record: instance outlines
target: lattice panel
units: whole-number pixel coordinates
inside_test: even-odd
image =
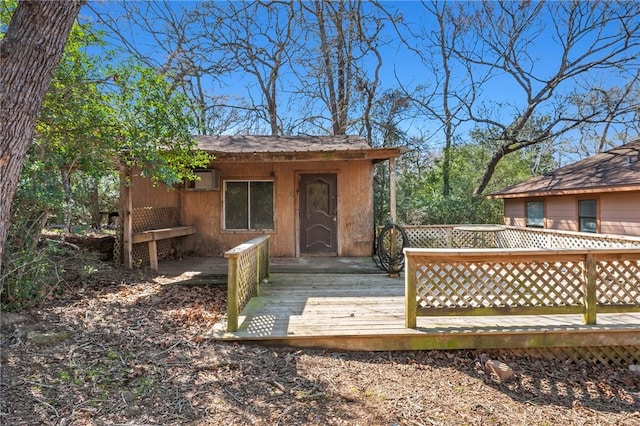
[[[238,293],[238,309],[241,310],[255,293],[257,284],[257,249],[252,249],[244,252],[239,256],[236,271],[238,275],[237,279]]]
[[[498,350],[495,352],[508,353],[517,356],[527,355],[532,357],[541,358],[552,361],[567,361],[597,363],[608,365],[614,365],[622,367],[627,367],[628,365],[640,363],[640,346],[612,346],[592,347],[562,347],[540,348],[524,348],[504,349]]]
[[[640,239],[626,238],[620,238],[595,234],[565,234],[552,231],[532,228],[515,228],[507,227],[505,230],[485,235],[485,247],[516,248],[583,248],[587,249],[640,247]],[[410,247],[417,248],[454,248],[477,247],[482,246],[472,232],[455,230],[453,225],[413,225],[404,227],[410,242]]]
[[[598,295],[598,303],[602,305],[640,304],[640,260],[623,260],[619,261],[600,261],[596,263]]]
[[[118,225],[117,225],[114,244],[113,251],[113,259],[116,264],[122,264],[123,255],[122,246],[122,238],[123,232],[122,225],[122,221],[118,221]]]
[[[495,233],[488,233],[481,235],[474,231],[467,231],[452,229],[452,244],[454,248],[496,248],[496,240]]]
[[[499,233],[498,239],[501,248],[505,248],[524,247],[525,237],[523,233],[515,232],[511,230],[506,230]]]
[[[584,280],[583,263],[568,261],[552,263],[542,262],[464,263],[418,263],[416,270],[416,284],[419,307],[426,308],[530,307],[559,306],[582,306],[582,287]]]
[[[596,248],[604,248],[613,247],[612,241],[601,238],[595,238],[587,236],[579,236],[556,234],[558,235],[552,235],[551,240],[551,247],[556,248],[585,248],[589,249]]]
[[[134,266],[148,266],[150,263],[149,259],[148,244],[146,243],[132,244],[132,261]],[[170,258],[173,253],[173,247],[172,242],[169,238],[164,240],[159,240],[156,242],[157,246],[157,255],[159,260]]]
[[[452,247],[457,248],[466,248],[473,247],[473,235],[467,232],[461,231],[452,230]]]
[[[508,228],[500,232],[500,237],[504,244],[500,247],[519,248],[582,248],[586,249],[613,248],[640,247],[640,238],[637,242],[629,238],[617,238],[595,234],[591,235],[587,234],[565,234],[556,232],[549,230],[542,230],[529,228],[519,229]]]
[[[570,247],[585,248],[625,248],[640,247],[640,240],[634,241],[631,239],[619,239],[614,237],[594,235],[580,236],[575,237],[562,235],[561,237],[567,238],[570,240],[563,244],[573,244],[575,245]],[[563,245],[558,245],[558,247],[566,247]]]
[[[263,279],[266,278],[269,270],[269,264],[270,260],[269,253],[269,249],[270,249],[268,241],[258,246],[260,260],[260,273],[259,280],[261,283]]]
[[[136,208],[132,210],[132,230],[134,233],[154,229],[161,229],[176,226],[177,222],[176,209],[168,207],[161,208],[142,207],[144,208]]]
[[[148,252],[148,243],[132,244],[132,259],[133,265],[143,266],[147,266],[150,264]],[[173,252],[173,247],[170,240],[161,240],[157,242],[157,254],[159,259],[165,259],[170,257]],[[123,259],[122,243],[121,239],[122,233],[121,223],[116,233],[114,245],[114,262],[121,264]]]
[[[507,229],[500,232],[500,237],[504,244],[502,247],[509,248],[551,248],[548,234],[534,230],[528,229],[524,230],[518,229]]]
[[[509,245],[509,241],[505,232],[503,231],[499,231],[501,232],[496,232],[495,237],[495,247],[498,248],[506,248],[513,247]]]
[[[409,247],[420,248],[447,248],[449,243],[451,228],[437,227],[432,227],[408,226],[404,228],[409,241]]]
[[[144,207],[142,208],[134,208],[132,211],[132,233],[140,232],[153,229],[159,229],[171,227],[177,225],[177,217],[175,208],[168,207],[160,208]],[[149,265],[148,243],[140,243],[132,245],[132,259],[133,265],[140,266],[145,266]],[[159,260],[166,259],[172,255],[173,250],[172,241],[168,239],[157,241],[157,255]]]

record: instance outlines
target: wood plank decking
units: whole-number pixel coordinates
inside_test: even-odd
[[[220,322],[209,336],[215,340],[348,350],[380,351],[389,350],[527,348],[550,347],[640,346],[640,314],[598,314],[598,325],[583,325],[581,315],[569,315],[470,317],[419,317],[417,330],[405,328],[404,279],[390,278],[385,274],[369,269],[352,268],[351,273],[335,273],[338,269],[317,269],[311,273],[303,267],[278,269],[276,260],[269,283],[261,286],[261,295],[252,298],[240,315],[238,332],[226,333],[226,321]],[[321,261],[310,261],[316,265]]]

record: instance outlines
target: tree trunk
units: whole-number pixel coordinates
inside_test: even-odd
[[[65,241],[65,237],[72,234],[71,226],[72,218],[72,204],[71,181],[71,177],[70,172],[67,172],[63,166],[60,170],[62,187],[63,187],[65,204],[65,215],[64,228],[63,241]]]
[[[98,179],[92,176],[91,181],[91,201],[92,223],[92,228],[96,230],[100,230],[101,228],[102,216],[100,208],[99,197]]]
[[[32,141],[36,120],[53,73],[62,55],[69,33],[84,1],[22,1],[18,4],[4,38],[0,44],[0,61],[2,65],[0,75],[0,156],[0,265],[8,230],[11,208],[25,156]]]
[[[320,47],[322,55],[327,88],[329,95],[329,107],[331,112],[333,135],[340,135],[344,134],[340,126],[340,118],[337,101],[337,95],[335,91],[335,80],[333,72],[331,55],[330,54],[330,46],[326,30],[324,18],[324,5],[319,1],[315,1],[315,11],[318,22],[318,28],[320,39]]]
[[[478,198],[482,196],[492,177],[499,162],[503,158],[509,153],[514,151],[506,151],[504,148],[494,153],[494,154],[487,165],[482,177],[481,181],[474,191],[473,198]]]

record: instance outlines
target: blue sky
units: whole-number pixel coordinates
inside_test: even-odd
[[[388,42],[380,48],[383,59],[380,93],[387,89],[398,87],[400,83],[410,90],[421,84],[432,84],[434,78],[413,53],[403,46],[389,24],[381,35]],[[503,120],[516,115],[527,101],[521,89],[510,76],[496,74],[481,87],[482,101],[487,105],[496,110]],[[546,18],[547,26],[541,33],[523,41],[530,44],[528,50],[529,58],[525,63],[536,75],[546,77],[555,72],[558,62],[559,47],[553,31]],[[256,96],[252,88],[251,78],[235,72],[219,82],[210,79],[208,89],[213,93],[239,97]],[[406,23],[415,28],[423,28],[427,30],[434,28],[433,18],[426,14],[420,2],[406,1],[402,2],[383,2],[384,5],[402,11]],[[149,35],[140,31],[132,30],[126,37],[143,51],[157,59],[158,64],[164,63],[166,59]],[[577,80],[575,84],[596,82],[604,86],[622,83],[625,76],[607,72],[591,72],[586,80]],[[418,134],[423,130],[435,132],[434,137],[438,139],[437,132],[439,125],[419,118],[415,118],[404,123],[409,133]],[[102,13],[118,17],[122,12],[121,2],[90,2],[91,6]],[[179,13],[192,7],[195,2],[167,2],[172,12]],[[85,7],[81,13],[86,19],[93,20],[91,11]],[[127,23],[120,19],[123,28],[128,28]],[[565,90],[572,90],[575,86],[567,85]],[[628,75],[631,70],[625,69],[622,74]],[[467,83],[457,77],[460,85]],[[555,95],[561,94],[563,90],[557,90]],[[585,38],[584,43],[590,42],[590,38]],[[283,103],[289,102],[285,95]]]

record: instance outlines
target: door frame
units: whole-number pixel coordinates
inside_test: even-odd
[[[294,209],[295,215],[295,236],[294,240],[295,244],[295,254],[296,258],[301,257],[300,236],[301,225],[300,220],[300,187],[301,175],[328,174],[332,174],[336,175],[336,238],[336,256],[341,256],[340,232],[341,226],[341,199],[339,187],[340,187],[340,169],[306,169],[304,170],[295,170],[294,174],[295,186]]]

